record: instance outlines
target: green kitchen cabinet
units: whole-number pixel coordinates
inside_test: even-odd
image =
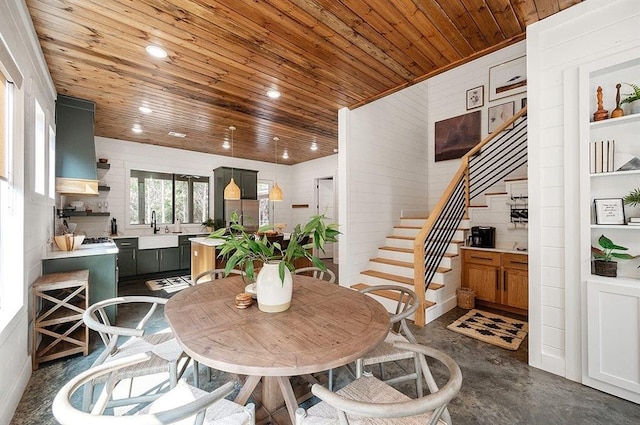
[[[137,274],[137,252],[138,238],[123,238],[121,239],[115,239],[114,241],[119,250],[117,258],[118,274],[120,278],[134,276]]]
[[[180,269],[180,252],[179,247],[172,247],[170,248],[163,248],[159,249],[159,272],[176,270]]]
[[[156,273],[160,271],[159,264],[159,249],[147,249],[143,250],[138,250],[137,259],[137,274],[139,275],[152,273]]]
[[[94,255],[64,258],[48,259],[43,259],[43,274],[80,270],[89,269],[89,305],[107,299],[117,297],[117,293],[116,254],[101,254],[99,255]],[[106,309],[108,317],[111,323],[115,323],[116,313],[116,306],[111,306]]]
[[[137,274],[139,275],[153,273],[176,270],[180,269],[180,252],[179,247],[172,247],[168,248],[146,249],[137,251]]]
[[[80,179],[97,180],[95,144],[94,143],[94,126],[95,102],[62,95],[58,95],[56,102],[56,177]]]
[[[218,226],[225,222],[224,199],[224,190],[231,180],[232,176],[235,182],[239,187],[241,192],[241,199],[248,199],[257,200],[257,171],[225,167],[220,167],[213,170],[214,172],[214,212],[213,217]]]

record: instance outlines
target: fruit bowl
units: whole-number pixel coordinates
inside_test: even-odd
[[[74,236],[73,234],[65,234],[67,235],[54,236],[54,241],[59,250],[66,251],[72,251],[78,248],[82,243],[86,235],[78,235]]]

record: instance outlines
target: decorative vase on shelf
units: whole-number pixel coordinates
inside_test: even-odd
[[[269,261],[264,263],[256,278],[255,288],[257,296],[258,307],[261,311],[266,312],[273,313],[285,311],[290,307],[292,298],[292,275],[288,268],[284,267],[284,282],[280,279],[279,271],[280,261]]]

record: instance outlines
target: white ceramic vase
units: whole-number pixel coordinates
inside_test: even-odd
[[[272,261],[264,263],[256,278],[255,288],[257,296],[258,307],[261,311],[272,313],[285,311],[290,307],[292,296],[292,275],[288,268],[285,267],[285,271],[284,282],[281,281],[279,274],[279,267],[280,261]]]

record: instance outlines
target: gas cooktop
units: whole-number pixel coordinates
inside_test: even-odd
[[[90,244],[105,243],[112,242],[112,239],[108,237],[86,237],[83,242],[83,244]]]

